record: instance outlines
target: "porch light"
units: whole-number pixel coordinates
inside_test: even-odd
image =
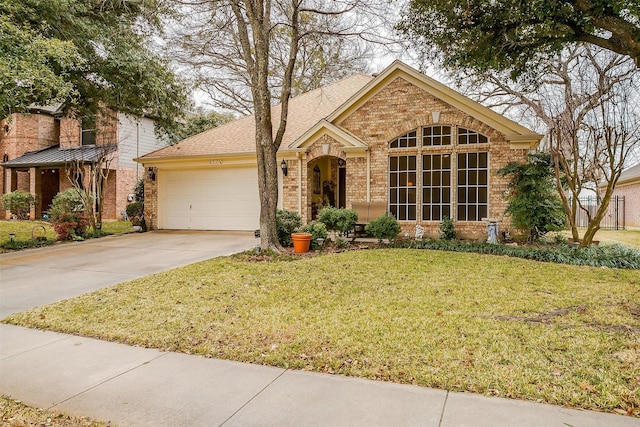
[[[282,170],[284,176],[287,176],[288,174],[288,169],[287,162],[283,159],[281,162],[280,166]]]
[[[440,113],[439,111],[436,111],[432,112],[432,122],[434,123],[438,123],[440,120]]]
[[[148,170],[148,177],[150,181],[154,182],[156,178],[156,175],[152,167],[149,167]]]

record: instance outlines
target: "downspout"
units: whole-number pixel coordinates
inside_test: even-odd
[[[367,203],[371,201],[370,192],[370,183],[371,173],[370,169],[371,163],[371,154],[369,149],[367,149],[366,154],[367,152],[366,160],[367,164],[366,165],[366,201]]]
[[[302,217],[302,162],[301,153],[297,153],[298,161],[298,211]]]

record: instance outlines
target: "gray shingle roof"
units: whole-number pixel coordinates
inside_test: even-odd
[[[79,161],[86,163],[95,163],[105,152],[110,153],[117,149],[117,145],[89,145],[77,147],[62,149],[58,146],[48,148],[38,151],[28,152],[19,157],[0,164],[1,166],[10,168],[25,167],[42,167],[63,166],[69,163]]]

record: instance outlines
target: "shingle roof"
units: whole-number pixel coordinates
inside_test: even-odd
[[[291,99],[289,103],[289,114],[287,120],[287,128],[281,146],[286,147],[318,122],[328,116],[373,79],[371,75],[357,74],[352,76],[322,87]],[[168,157],[255,153],[255,131],[254,116],[251,115],[187,138],[174,145],[143,155],[143,159]],[[277,105],[272,108],[274,126],[278,126],[278,120],[280,116],[281,106]]]
[[[97,161],[105,152],[112,152],[116,150],[116,145],[100,145],[98,146],[92,145],[63,149],[58,145],[53,147],[48,148],[38,151],[28,152],[19,157],[0,164],[1,166],[10,168],[21,167],[61,166],[72,162],[79,161],[87,163],[92,163]]]
[[[618,183],[619,184],[629,181],[631,181],[640,178],[640,163],[636,165],[625,170],[620,176]]]

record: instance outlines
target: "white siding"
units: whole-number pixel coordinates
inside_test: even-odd
[[[119,154],[119,166],[123,167],[138,168],[143,169],[133,159],[166,146],[167,144],[163,141],[158,139],[155,133],[153,120],[149,118],[135,118],[123,114],[119,114],[118,134]]]

